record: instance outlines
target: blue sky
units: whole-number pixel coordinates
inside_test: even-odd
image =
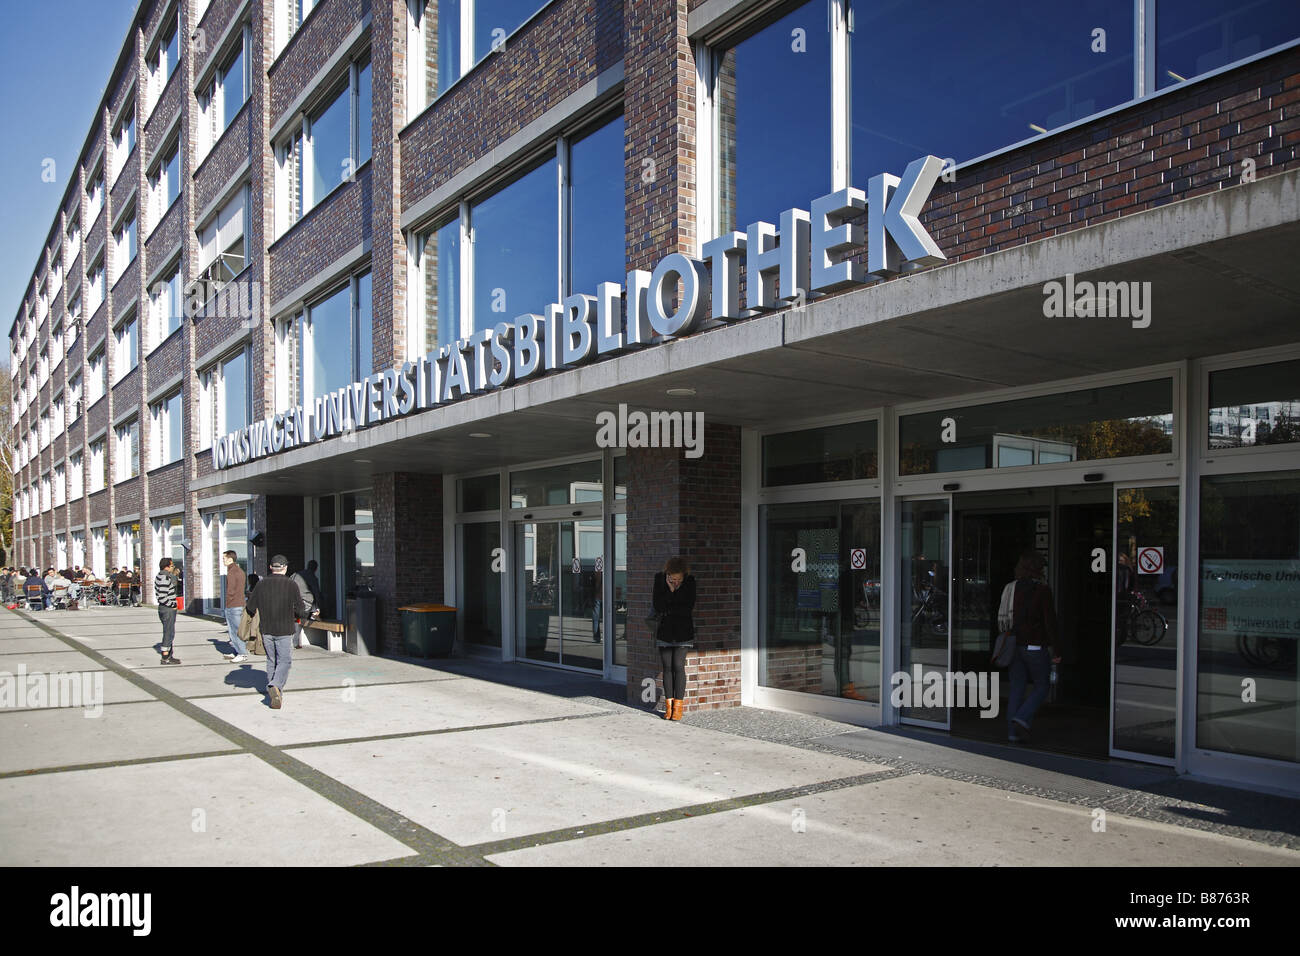
[[[4,64],[0,102],[0,127],[8,132],[0,156],[0,207],[5,225],[0,233],[0,321],[7,336],[90,127],[91,121],[137,6],[137,0],[0,0],[6,30],[0,31],[0,63]],[[55,182],[44,182],[42,175],[46,159],[53,159]],[[0,363],[8,364],[8,347],[0,348]]]

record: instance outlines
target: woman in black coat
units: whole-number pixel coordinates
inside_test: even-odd
[[[696,598],[696,583],[684,559],[675,556],[666,562],[664,569],[654,577],[653,608],[655,613],[662,615],[656,633],[656,640],[662,664],[665,695],[665,720],[680,720],[686,691],[685,665],[687,649],[694,646],[695,635],[692,613]]]

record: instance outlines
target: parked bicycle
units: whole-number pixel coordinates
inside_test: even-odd
[[[1117,627],[1121,644],[1128,640],[1141,645],[1149,646],[1159,643],[1168,631],[1168,621],[1164,616],[1149,606],[1141,592],[1135,590],[1126,593],[1127,600],[1117,609]]]

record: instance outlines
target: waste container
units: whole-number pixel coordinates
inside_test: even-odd
[[[346,601],[346,615],[344,639],[344,648],[345,652],[362,656],[374,656],[379,653],[376,614],[376,598],[370,589],[359,589],[354,597],[349,597]]]
[[[408,655],[424,657],[449,657],[453,651],[456,629],[456,608],[441,604],[424,603],[401,606],[403,650]]]

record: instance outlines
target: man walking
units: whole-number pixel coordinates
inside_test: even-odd
[[[287,680],[291,662],[291,649],[294,633],[294,618],[298,616],[307,617],[309,612],[308,604],[303,599],[295,582],[286,576],[288,564],[286,556],[277,553],[271,559],[269,575],[259,581],[247,600],[245,614],[260,613],[262,637],[267,657],[267,693],[271,709],[280,709],[282,705],[282,690]]]
[[[159,573],[155,576],[154,587],[163,634],[161,656],[161,664],[179,664],[182,662],[174,656],[173,647],[177,609],[177,582],[173,561],[170,557],[160,558]]]
[[[246,577],[244,571],[236,562],[236,553],[232,550],[226,550],[222,556],[226,571],[226,581],[224,599],[224,613],[229,632],[229,637],[234,653],[223,655],[230,663],[241,663],[247,660],[245,646],[238,633],[245,602],[245,589]]]

